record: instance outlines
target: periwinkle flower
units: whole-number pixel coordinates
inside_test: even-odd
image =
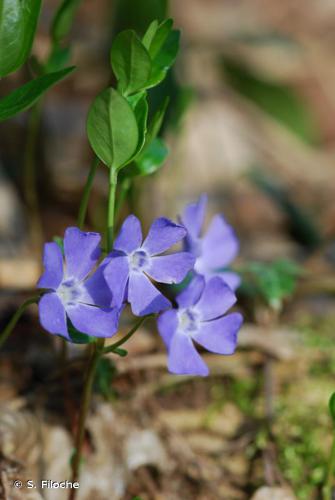
[[[162,313],[158,319],[158,326],[159,332],[168,350],[168,368],[170,372],[177,374],[184,374],[204,376],[208,375],[208,368],[197,351],[194,342],[217,354],[230,355],[234,353],[237,341],[237,333],[242,323],[242,315],[236,312],[225,315],[228,309],[233,306],[236,301],[235,295],[229,286],[219,277],[213,277],[206,282],[203,276],[198,275],[191,281],[190,285],[179,294],[176,299],[178,305],[178,309],[171,309]]]
[[[185,228],[163,217],[155,220],[149,230],[147,237],[143,242],[141,224],[137,217],[131,215],[126,218],[114,243],[114,250],[109,256],[109,263],[105,266],[104,274],[117,305],[120,306],[124,300],[128,300],[135,315],[141,316],[159,312],[172,306],[170,301],[160,293],[152,283],[149,278],[157,282],[170,284],[181,282],[193,266],[194,258],[189,252],[179,252],[168,255],[159,255],[184,238],[186,234]]]
[[[100,234],[92,232],[84,232],[75,227],[68,227],[65,232],[64,243],[65,265],[60,247],[54,242],[46,243],[44,247],[44,254],[43,261],[45,270],[38,282],[37,287],[49,289],[41,298],[39,302],[39,315],[42,326],[52,334],[58,334],[70,340],[67,322],[68,317],[76,329],[85,334],[98,337],[110,337],[117,331],[119,315],[119,309],[113,305],[111,292],[105,281],[103,274],[104,262],[96,270],[93,274],[89,275],[97,263],[100,256]]]
[[[187,235],[185,239],[184,246],[185,250],[191,252],[196,258],[194,269],[198,274],[202,275],[207,279],[214,276],[221,276],[230,287],[234,290],[240,285],[240,278],[236,273],[229,271],[221,271],[231,263],[238,253],[239,247],[239,243],[233,228],[227,223],[222,215],[218,214],[214,216],[205,234],[201,237],[201,232],[204,221],[207,202],[207,195],[202,195],[197,202],[187,205],[181,216],[181,221],[187,230]]]

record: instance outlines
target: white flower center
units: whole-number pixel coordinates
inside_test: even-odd
[[[82,283],[79,282],[73,278],[69,278],[71,279],[67,279],[61,283],[57,290],[57,294],[60,298],[64,306],[72,306],[79,302],[82,296],[84,291]]]
[[[190,334],[194,333],[199,330],[200,324],[200,318],[198,313],[194,309],[190,308],[186,309],[183,309],[178,312],[178,321],[179,329],[184,332]]]
[[[137,250],[130,255],[129,255],[128,259],[130,267],[133,270],[139,271],[143,271],[148,268],[149,264],[149,258],[150,258],[147,253],[143,250]]]

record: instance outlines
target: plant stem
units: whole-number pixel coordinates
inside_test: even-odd
[[[24,302],[16,311],[0,335],[0,349],[6,341],[15,326],[23,313],[28,306],[34,303],[36,303],[39,298],[39,296],[35,296],[35,297],[29,299]]]
[[[116,349],[122,345],[131,338],[131,337],[146,320],[154,316],[155,315],[151,314],[141,318],[125,336],[118,341],[111,345],[105,348],[104,349],[103,354],[112,352]]]
[[[118,220],[123,204],[127,196],[131,186],[131,182],[129,178],[124,178],[121,183],[119,195],[116,203],[115,212],[115,217],[116,221]]]
[[[43,233],[41,220],[39,212],[39,207],[37,187],[37,161],[36,157],[37,143],[41,118],[42,104],[41,99],[32,109],[29,117],[27,138],[25,148],[24,157],[23,180],[23,188],[25,201],[29,210],[30,220],[30,229],[33,246],[36,251],[39,251],[42,245],[43,239]]]
[[[72,462],[72,475],[71,482],[78,482],[81,459],[82,450],[85,432],[85,423],[90,403],[96,369],[104,344],[103,339],[99,339],[95,345],[87,368],[86,377],[82,397],[79,418],[75,443],[75,451]],[[76,493],[76,489],[72,488],[70,491],[69,500],[74,500]]]
[[[87,367],[86,376],[80,409],[78,425],[75,440],[75,451],[72,462],[72,482],[78,481],[79,476],[83,444],[85,433],[85,425],[89,407],[90,405],[96,369],[104,350],[105,339],[100,337],[95,344],[94,349]],[[117,171],[110,168],[109,195],[107,221],[107,250],[108,254],[112,250],[114,233],[115,200],[115,196],[117,184]],[[69,495],[69,500],[75,500],[77,489],[71,487]]]
[[[84,224],[87,212],[88,204],[91,191],[93,183],[97,168],[99,164],[99,158],[95,156],[92,162],[88,176],[86,182],[82,198],[80,204],[78,216],[78,226],[81,230]]]
[[[333,492],[334,475],[335,467],[335,433],[333,439],[333,440],[330,457],[328,465],[328,468],[326,482],[323,491],[323,496],[324,500],[332,500],[333,498],[332,492]]]
[[[110,167],[109,186],[109,198],[108,203],[107,226],[107,250],[108,254],[112,249],[113,245],[114,234],[115,214],[115,198],[117,182],[117,170]]]

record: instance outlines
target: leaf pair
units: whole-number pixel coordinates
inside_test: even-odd
[[[173,20],[167,20],[159,24],[156,19],[150,25],[144,36],[142,42],[133,30],[126,30],[117,35],[113,44],[111,51],[111,64],[115,75],[118,81],[118,90],[125,96],[133,94],[157,85],[164,79],[168,70],[173,63],[178,52],[179,44],[179,32],[172,29]]]
[[[87,132],[90,143],[94,151],[104,164],[111,168],[118,170],[132,162],[132,168],[127,170],[125,175],[129,176],[140,175],[147,175],[157,170],[166,158],[167,150],[163,142],[157,138],[167,106],[166,100],[147,127],[148,108],[147,99],[147,89],[160,83],[173,63],[177,54],[179,42],[179,32],[172,30],[172,20],[167,20],[159,24],[157,20],[152,22],[141,41],[134,31],[128,30],[121,32],[114,41],[111,52],[111,63],[118,82],[117,90],[110,88],[103,91],[94,101],[89,112],[87,124]]]

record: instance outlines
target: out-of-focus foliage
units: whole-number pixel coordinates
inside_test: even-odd
[[[319,230],[309,214],[293,200],[287,189],[274,179],[271,179],[258,169],[255,169],[248,175],[254,184],[274,202],[278,205],[287,217],[290,232],[297,242],[306,247],[307,249],[312,250],[319,246],[322,240],[322,238]]]
[[[258,106],[265,112],[282,124],[304,141],[308,143],[316,143],[318,139],[315,120],[306,104],[298,94],[291,88],[284,84],[268,80],[257,74],[250,68],[236,60],[227,57],[223,59],[223,65],[227,81],[235,90]]]
[[[43,75],[25,84],[21,87],[13,91],[7,96],[0,100],[0,121],[2,121],[12,117],[19,113],[28,109],[51,87],[63,79],[73,71],[75,67],[70,67],[56,72]]]
[[[79,6],[82,0],[63,0],[56,12],[53,21],[52,20],[51,33],[52,39],[55,44],[59,44],[68,34],[70,30],[73,23],[74,17]]]
[[[8,74],[13,72],[23,65],[29,55],[33,42],[39,16],[41,5],[41,0],[0,0],[0,77],[4,77]]]
[[[244,276],[243,287],[243,291],[249,295],[253,296],[258,295],[271,307],[277,310],[281,309],[284,299],[290,296],[294,291],[297,279],[303,270],[295,263],[289,260],[281,259],[271,263],[251,262],[244,266],[241,271]]]
[[[145,33],[149,24],[154,20],[163,21],[167,17],[168,4],[168,0],[117,0],[115,3],[115,14],[114,19],[116,33],[124,29],[133,29],[141,35]]]

